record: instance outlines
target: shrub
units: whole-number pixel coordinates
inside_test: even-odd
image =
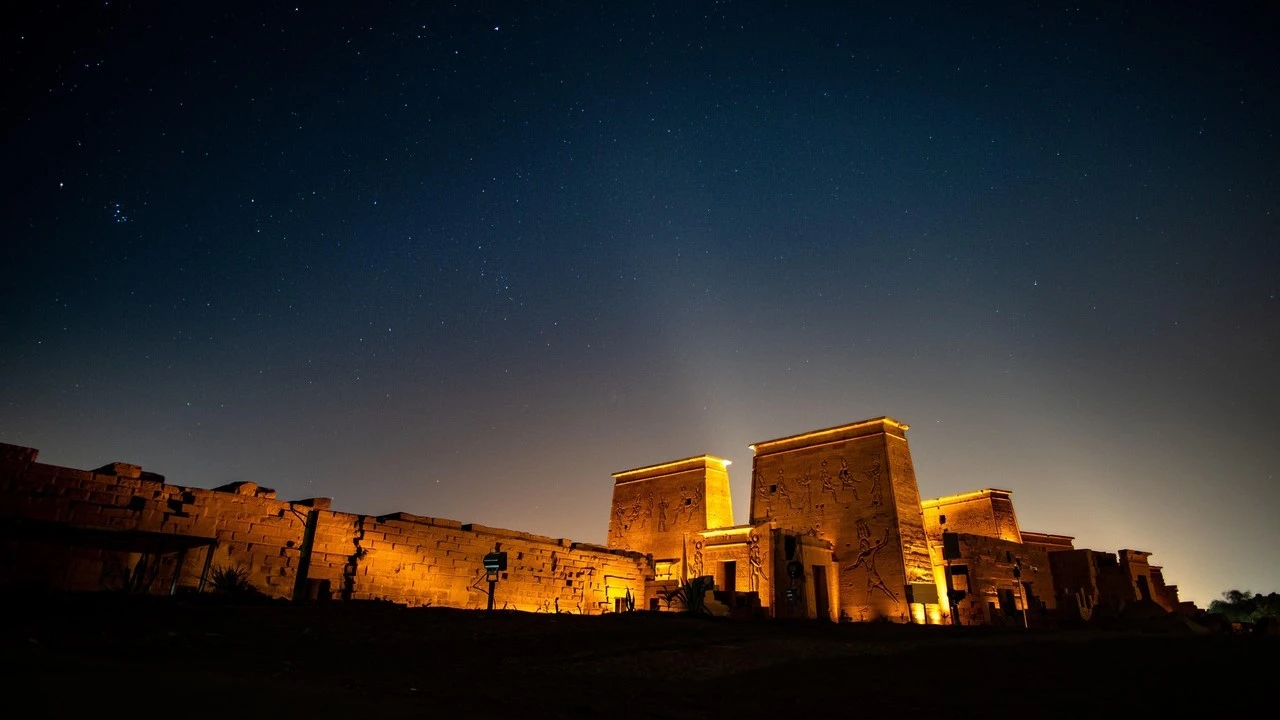
[[[710,576],[702,576],[690,579],[681,585],[663,593],[663,597],[670,608],[671,602],[677,602],[684,608],[684,612],[691,615],[711,615],[705,603],[705,594],[714,588],[714,579]]]
[[[211,571],[210,582],[214,593],[238,597],[254,596],[262,594],[250,583],[248,571],[242,567],[236,566],[217,566]]]

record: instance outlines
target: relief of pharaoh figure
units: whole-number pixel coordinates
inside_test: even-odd
[[[878,506],[882,504],[881,474],[882,470],[879,460],[873,462],[871,470],[866,473],[867,477],[871,483],[871,506]]]
[[[825,458],[821,463],[820,467],[819,478],[822,494],[829,494],[834,502],[838,502],[839,500],[832,476],[828,468],[828,462]]]
[[[635,525],[640,520],[642,511],[642,501],[640,497],[637,497],[631,507],[628,519],[629,525]],[[640,527],[643,527],[643,523],[640,523]]]
[[[752,532],[749,537],[748,550],[748,556],[750,568],[750,590],[758,592],[762,581],[767,582],[768,578],[764,570],[762,555],[759,542],[760,539],[757,533]]]
[[[856,484],[857,482],[845,459],[842,456],[840,470],[837,472],[841,490],[851,490],[855,501],[860,499]]]
[[[771,496],[765,484],[761,479],[758,471],[754,471],[753,476],[753,485],[755,489],[757,515],[761,517],[770,517],[772,514],[771,501]]]
[[[812,490],[811,492],[812,478],[809,469],[806,470],[798,484],[802,487],[799,498],[799,503],[801,508],[812,508]]]
[[[687,521],[691,522],[694,518],[702,505],[704,497],[704,491],[700,486],[696,486],[692,496],[686,498]]]
[[[778,494],[785,500],[789,508],[796,509],[786,485],[784,471],[779,468],[776,485]]]
[[[890,589],[876,566],[876,557],[879,551],[890,542],[890,530],[886,527],[882,539],[873,543],[871,539],[871,531],[865,520],[859,519],[856,522],[856,529],[859,540],[859,549],[856,561],[844,569],[849,571],[862,567],[866,573],[867,602],[870,602],[874,591],[878,589],[895,602],[899,601],[896,594]]]

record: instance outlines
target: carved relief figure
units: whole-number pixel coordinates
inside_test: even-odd
[[[628,525],[634,525],[640,520],[642,509],[642,501],[640,497],[637,497],[631,507],[628,518]]]
[[[704,541],[699,536],[693,540],[693,554],[690,563],[690,577],[701,577],[703,574],[703,553]]]
[[[625,509],[619,506],[615,511],[616,518],[615,527],[615,534],[620,537],[627,528],[625,520]]]
[[[847,461],[842,456],[840,470],[837,472],[841,490],[851,490],[853,494],[854,500],[860,500],[855,478],[852,472],[848,466]]]
[[[876,566],[876,554],[890,542],[890,530],[886,527],[883,538],[873,543],[871,539],[871,531],[865,520],[859,519],[856,523],[856,529],[859,540],[859,551],[855,562],[845,568],[849,571],[862,567],[865,571],[867,579],[867,602],[870,602],[874,591],[878,589],[896,603],[898,599],[896,595],[887,585]]]
[[[779,469],[776,485],[778,494],[785,500],[789,508],[795,509],[794,505],[785,481],[784,471]]]
[[[668,504],[665,496],[658,500],[658,531],[665,532],[668,528],[668,523],[667,514]]]
[[[812,479],[810,471],[807,468],[799,483],[802,489],[800,490],[799,501],[801,508],[812,508],[812,493],[811,491]]]
[[[881,477],[882,468],[879,460],[873,461],[872,468],[866,474],[867,478],[871,483],[871,502],[872,506],[878,506],[882,504]]]
[[[757,470],[753,478],[753,485],[755,489],[756,499],[757,513],[764,517],[768,517],[772,515],[772,498],[765,483],[761,479]]]
[[[748,546],[748,557],[750,569],[750,580],[749,585],[751,591],[759,591],[761,582],[768,582],[768,577],[764,570],[762,555],[760,548],[758,534],[752,532],[749,537]]]
[[[819,477],[822,494],[830,494],[833,501],[838,502],[839,500],[832,476],[828,468],[828,462],[825,458],[821,463]]]
[[[641,523],[642,527],[646,526],[648,521],[652,520],[654,508],[654,497],[652,491],[648,495],[647,501],[642,518]]]
[[[696,486],[692,496],[684,495],[684,508],[686,512],[686,521],[692,521],[701,507],[704,499],[704,491],[700,486]]]

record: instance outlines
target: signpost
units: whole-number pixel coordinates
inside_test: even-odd
[[[488,592],[487,611],[492,611],[494,607],[495,586],[501,572],[504,572],[507,568],[507,552],[500,552],[496,550],[485,555],[483,559],[483,565],[486,572],[486,578],[488,582]]]

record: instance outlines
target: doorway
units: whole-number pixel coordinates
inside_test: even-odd
[[[830,620],[830,610],[827,579],[826,578],[826,568],[821,565],[814,565],[812,568],[812,575],[814,587],[814,593],[816,618],[820,620]]]
[[[736,561],[725,561],[721,563],[722,571],[721,586],[724,591],[731,594],[736,592]]]

